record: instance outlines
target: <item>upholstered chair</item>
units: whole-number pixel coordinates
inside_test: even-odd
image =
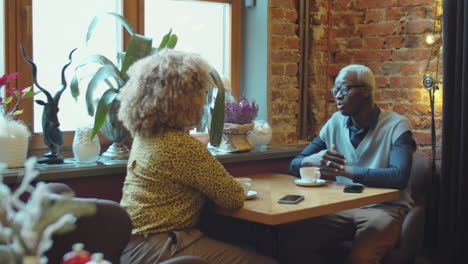
[[[424,237],[424,230],[426,214],[426,206],[430,188],[432,167],[431,164],[430,159],[417,152],[414,156],[411,172],[410,182],[409,182],[413,199],[416,205],[406,214],[402,227],[401,234],[398,245],[388,253],[383,260],[382,263],[387,264],[398,264],[413,263],[418,251],[422,249]]]
[[[48,263],[61,263],[63,255],[71,250],[74,243],[80,242],[84,244],[86,250],[92,253],[97,252],[103,253],[105,259],[114,264],[119,264],[122,253],[129,241],[132,227],[130,218],[125,209],[120,206],[117,202],[103,199],[85,198],[73,198],[75,201],[80,202],[94,203],[97,207],[97,211],[94,215],[79,218],[76,224],[77,228],[71,232],[60,235],[54,235],[53,240],[53,247],[45,254],[48,258]],[[208,262],[199,257],[193,256],[180,256],[158,263],[161,264],[207,264]],[[74,192],[67,185],[59,183],[49,183],[48,188],[55,193],[60,194]]]

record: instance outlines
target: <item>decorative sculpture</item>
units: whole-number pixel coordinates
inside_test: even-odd
[[[40,86],[37,81],[37,68],[34,62],[26,56],[23,45],[20,45],[22,56],[31,67],[34,84],[47,96],[47,102],[40,100],[35,100],[35,102],[44,107],[42,117],[43,136],[45,145],[47,145],[50,151],[44,155],[41,159],[38,160],[38,163],[55,164],[63,163],[63,158],[59,154],[60,147],[63,143],[63,132],[59,129],[60,124],[58,118],[59,107],[58,106],[60,98],[67,85],[65,77],[65,71],[72,61],[72,55],[76,48],[69,53],[69,60],[63,67],[61,72],[62,82],[62,87],[57,91],[53,97],[48,91]]]

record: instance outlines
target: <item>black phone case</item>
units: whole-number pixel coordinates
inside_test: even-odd
[[[343,192],[354,193],[361,193],[363,190],[364,186],[360,185],[346,185],[343,190]]]

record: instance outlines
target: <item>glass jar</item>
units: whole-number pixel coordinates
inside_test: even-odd
[[[99,156],[100,152],[100,145],[99,138],[97,135],[91,140],[92,129],[92,125],[87,125],[76,129],[72,147],[73,153],[76,160],[80,162],[96,162]]]
[[[262,120],[258,120],[254,121],[254,126],[252,130],[248,132],[248,135],[254,147],[259,150],[266,150],[267,146],[270,142],[272,138],[272,130],[270,126],[266,121]]]

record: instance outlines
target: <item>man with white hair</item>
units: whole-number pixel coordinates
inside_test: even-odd
[[[373,94],[376,85],[374,75],[370,69],[362,65],[348,65],[340,71],[331,90],[337,104],[338,111],[327,121],[316,138],[296,157],[291,161],[289,170],[291,174],[299,177],[299,167],[319,166],[322,178],[336,181],[373,187],[392,188],[401,190],[400,200],[358,208],[343,211],[304,222],[307,226],[296,233],[309,236],[309,240],[314,240],[311,244],[303,243],[304,248],[323,249],[344,240],[353,240],[351,252],[347,258],[347,263],[378,263],[397,242],[404,216],[413,203],[407,187],[412,161],[412,156],[416,148],[407,119],[399,114],[381,109],[374,103]]]

